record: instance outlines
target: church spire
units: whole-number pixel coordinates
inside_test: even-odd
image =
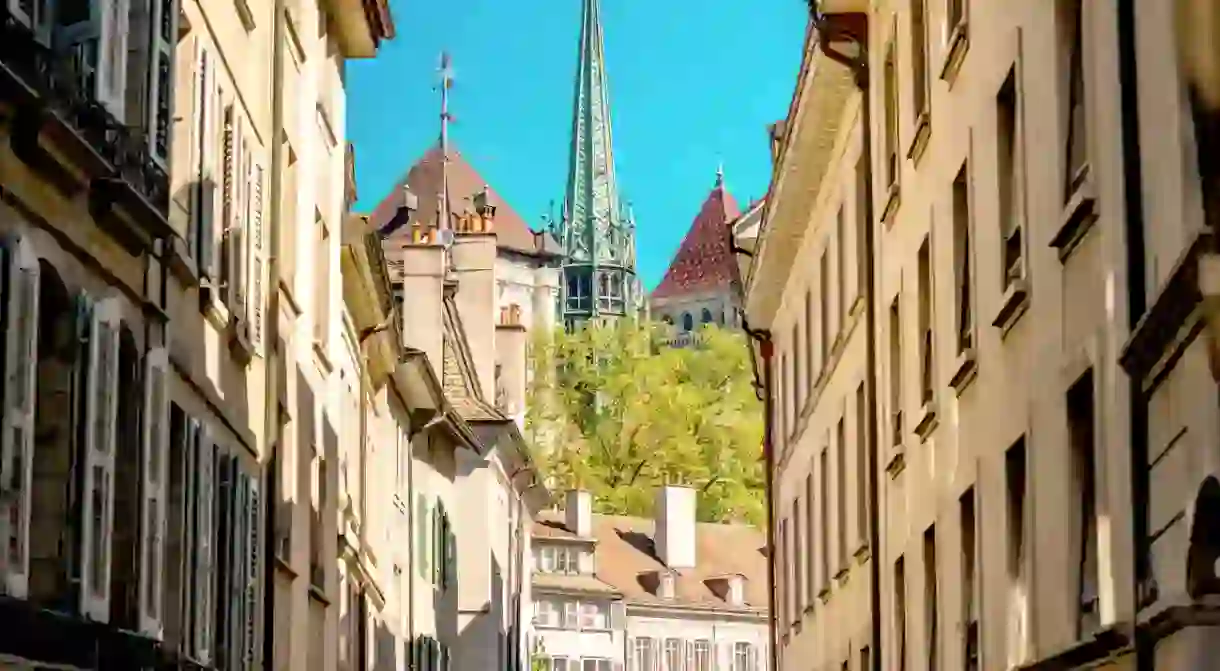
[[[604,41],[599,0],[582,0],[580,37],[576,75],[568,178],[559,233],[565,256],[560,310],[569,326],[597,317],[627,315],[639,307],[640,294],[635,269],[634,223],[619,199],[614,166],[608,84],[605,70]]]

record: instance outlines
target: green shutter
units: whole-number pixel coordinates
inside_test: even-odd
[[[417,511],[415,529],[417,556],[417,562],[420,572],[421,577],[426,577],[428,574],[427,551],[427,539],[426,530],[428,527],[428,517],[429,513],[427,504],[423,495],[419,495],[417,499]]]

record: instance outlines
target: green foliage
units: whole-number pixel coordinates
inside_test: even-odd
[[[540,467],[556,492],[577,486],[593,492],[597,512],[650,516],[656,488],[666,483],[697,487],[699,519],[705,521],[746,521],[760,525],[764,518],[764,467],[761,461],[764,413],[753,388],[753,371],[744,335],[709,325],[697,334],[696,344],[682,349],[664,345],[670,326],[624,320],[535,340],[532,347],[532,378],[525,430]]]

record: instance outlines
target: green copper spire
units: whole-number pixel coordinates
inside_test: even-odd
[[[636,313],[641,295],[635,268],[635,223],[631,209],[620,202],[615,178],[608,85],[605,69],[604,42],[599,0],[582,0],[583,6],[576,78],[568,181],[562,215],[556,232],[564,252],[560,311],[569,327],[592,318],[621,316]]]

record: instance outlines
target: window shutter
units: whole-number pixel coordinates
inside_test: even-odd
[[[84,328],[85,366],[81,400],[84,408],[85,464],[81,526],[80,608],[82,614],[96,621],[107,622],[109,618],[111,533],[113,512],[114,448],[117,383],[118,335],[119,316],[117,303],[110,299],[94,304],[83,294],[78,300],[78,315],[85,317]]]
[[[174,55],[178,29],[178,4],[173,0],[150,0],[151,8],[150,30],[151,34],[151,46],[148,89],[149,93],[148,106],[147,134],[150,142],[151,155],[164,169],[169,170],[173,89]],[[189,78],[183,77],[176,81],[186,82]]]
[[[443,542],[442,527],[444,511],[443,504],[439,503],[433,510],[431,530],[431,546],[432,554],[431,561],[433,585],[439,587],[441,583],[441,572],[443,564]]]
[[[56,39],[69,47],[79,48],[82,56],[77,62],[79,69],[78,76],[80,83],[89,85],[88,92],[121,122],[125,120],[124,116],[126,64],[126,35],[128,31],[128,0],[97,0],[89,4],[88,14],[75,23],[61,26]]]
[[[427,561],[427,536],[426,531],[428,523],[428,509],[427,504],[422,494],[417,496],[416,510],[415,537],[417,553],[417,562],[420,572],[421,577],[426,577],[428,574]]]
[[[248,478],[247,536],[246,568],[244,623],[244,656],[246,668],[253,669],[256,664],[258,608],[259,600],[258,588],[261,583],[261,549],[262,537],[260,523],[260,514],[262,503],[259,478]]]
[[[0,344],[2,384],[0,388],[0,533],[0,553],[0,586],[7,595],[24,598],[28,595],[29,561],[29,534],[35,402],[40,269],[38,260],[28,242],[21,239],[11,239],[0,245]]]
[[[225,302],[230,304],[234,285],[233,279],[236,255],[234,254],[232,233],[238,225],[237,168],[238,164],[236,104],[224,108],[223,112],[221,134],[221,207],[220,230],[221,228],[220,290]]]
[[[579,626],[579,612],[577,602],[568,600],[563,602],[563,627],[569,629],[577,629]]]
[[[622,602],[611,602],[610,609],[611,629],[618,631],[626,630],[626,619],[625,604]]]
[[[142,504],[140,598],[140,632],[160,641],[163,633],[162,603],[166,526],[166,509],[168,502],[168,476],[169,408],[166,377],[168,366],[168,354],[164,348],[156,348],[149,352],[145,360],[143,433]]]
[[[196,466],[195,553],[194,590],[195,594],[194,611],[194,629],[195,651],[199,661],[208,664],[212,658],[214,603],[214,565],[215,557],[214,534],[215,486],[214,462],[215,458],[215,446],[209,429],[203,424],[200,431]]]
[[[249,280],[250,286],[248,310],[250,317],[250,330],[251,342],[256,352],[261,354],[263,350],[263,326],[265,273],[265,243],[263,227],[263,167],[253,160],[250,172],[248,234],[250,250],[249,265]]]
[[[202,50],[200,83],[200,168],[197,254],[198,270],[201,278],[215,279],[214,261],[216,240],[215,233],[218,204],[216,194],[219,177],[217,167],[218,149],[216,145],[219,133],[220,111],[217,60],[207,49]]]

